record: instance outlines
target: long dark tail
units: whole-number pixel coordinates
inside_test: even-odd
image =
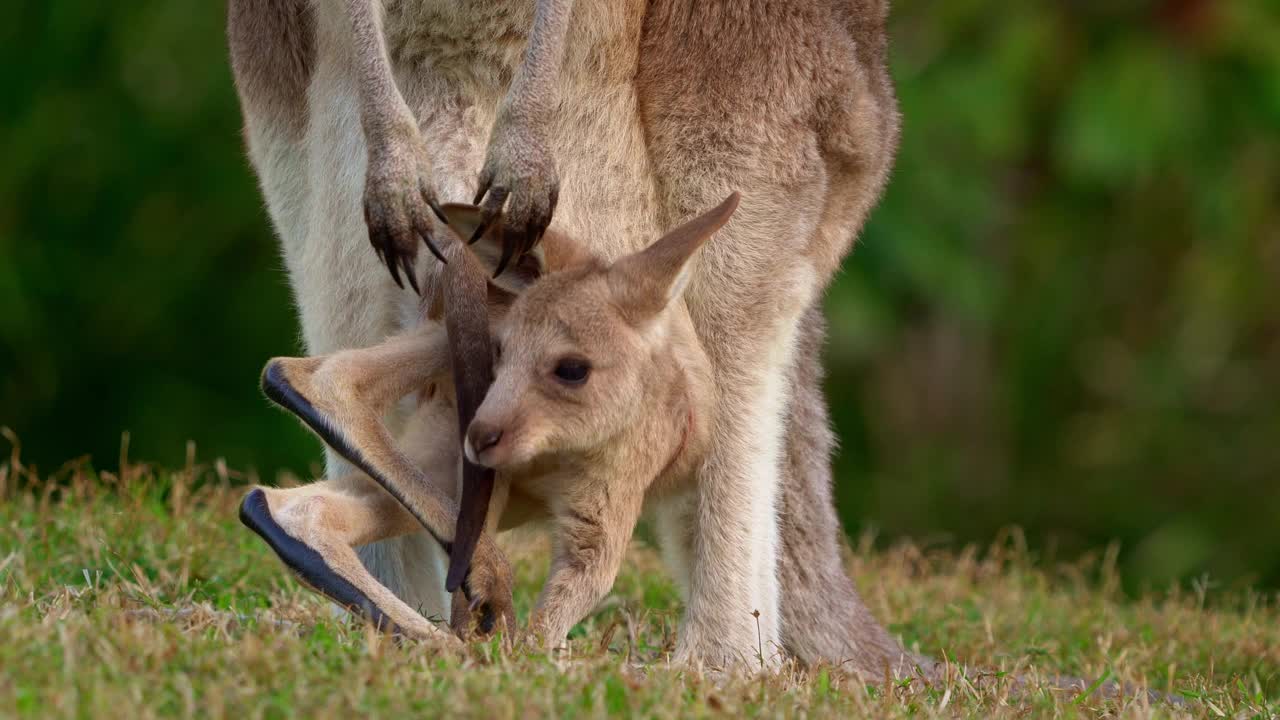
[[[454,250],[444,271],[444,312],[456,394],[459,429],[459,444],[494,379],[490,341],[487,299],[487,276],[460,241],[454,244]],[[464,457],[459,513],[446,581],[446,590],[453,592],[461,586],[466,577],[474,550],[484,527],[494,483],[494,471],[474,464]]]

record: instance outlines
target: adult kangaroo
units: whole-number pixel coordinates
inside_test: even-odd
[[[708,355],[721,404],[694,500],[665,519],[683,540],[664,548],[688,593],[676,660],[726,668],[782,649],[802,661],[845,661],[867,673],[904,669],[910,658],[867,612],[840,563],[840,531],[830,496],[832,435],[821,390],[822,293],[884,187],[897,142],[899,116],[886,65],[885,0],[230,0],[229,39],[250,154],[283,248],[309,355],[369,345],[422,319],[423,311],[401,278],[428,297],[448,279],[448,269],[419,246],[450,257],[449,237],[431,209],[446,201],[478,199],[524,251],[550,226],[570,236],[591,239],[593,252],[611,262],[738,190],[740,209],[695,262],[686,295],[695,330]],[[423,533],[362,548],[362,561],[397,595],[426,614],[447,614],[441,546]],[[331,450],[326,470],[334,478],[352,470]]]

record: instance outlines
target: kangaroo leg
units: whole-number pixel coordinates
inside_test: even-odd
[[[782,639],[785,649],[804,663],[852,661],[853,669],[869,678],[882,678],[886,666],[896,674],[911,672],[913,662],[929,667],[930,661],[910,657],[870,614],[840,561],[843,535],[833,502],[830,458],[834,442],[822,389],[821,349],[826,327],[819,305],[810,306],[802,319],[791,377],[792,393],[787,415],[786,448],[779,512],[781,548],[778,571],[782,593]]]
[[[296,415],[327,444],[378,483],[448,550],[453,542],[455,512],[452,494],[431,485],[425,472],[397,448],[382,418],[387,408],[406,394],[442,377],[447,368],[446,341],[442,328],[424,325],[371,348],[343,351],[327,356],[308,358],[277,358],[269,362],[263,374],[263,387],[269,397]],[[464,590],[474,606],[481,607],[486,614],[509,612],[511,579],[509,566],[489,534],[482,534]],[[456,436],[446,430],[443,437],[433,438],[445,448],[447,473],[456,473]]]
[[[363,242],[352,242],[368,233],[362,214],[363,178],[367,149],[360,123],[360,79],[353,65],[350,23],[344,14],[325,11],[319,7],[303,7],[314,41],[312,73],[304,93],[302,109],[294,109],[292,117],[305,117],[301,167],[290,170],[287,178],[303,187],[306,193],[294,193],[288,185],[263,179],[269,206],[301,200],[301,210],[281,218],[291,224],[280,228],[281,243],[307,352],[318,355],[346,348],[371,346],[399,329],[412,296],[399,291],[379,266],[378,259]],[[369,571],[411,606],[428,608],[431,614],[448,615],[450,603],[441,583],[432,582],[448,560],[443,550],[424,531],[359,547],[358,552]],[[354,473],[355,468],[338,453],[326,448],[326,474],[333,479]],[[396,411],[387,418],[393,429],[402,427],[407,413]],[[266,78],[279,71],[266,66]]]
[[[698,506],[686,623],[679,650],[682,658],[733,659],[743,645],[770,647],[782,638],[777,571],[779,490],[788,479],[783,465],[792,365],[800,318],[828,282],[883,185],[892,155],[895,111],[884,68],[882,12],[834,13],[830,4],[753,5],[749,18],[728,3],[653,3],[648,6],[636,81],[652,161],[667,224],[735,188],[743,193],[735,218],[704,250],[689,290],[689,308],[712,363],[721,400],[709,458],[698,476]],[[761,611],[759,636],[749,613]]]
[[[570,629],[587,615],[612,587],[639,515],[642,502],[642,493],[631,494],[611,487],[609,492],[572,500],[554,511],[555,532],[551,567],[530,623],[530,629],[549,649],[562,647]]]
[[[689,492],[662,499],[657,502],[653,516],[654,527],[659,539],[660,551],[665,565],[685,599],[689,597],[694,536],[693,526],[696,520],[696,493]]]
[[[244,498],[240,512],[242,522],[262,537],[276,553],[306,584],[352,612],[363,615],[383,631],[405,633],[417,638],[449,643],[453,638],[406,604],[370,575],[352,547],[418,531],[417,520],[387,494],[358,477],[348,476],[291,489],[255,488]]]
[[[777,508],[788,386],[787,379],[800,314],[814,296],[815,284],[811,269],[805,263],[777,263],[766,272],[755,264],[761,258],[742,249],[774,244],[781,255],[802,244],[811,227],[770,208],[770,191],[758,191],[744,196],[741,207],[751,213],[743,223],[735,216],[702,251],[699,266],[687,292],[690,309],[712,364],[719,405],[707,457],[698,472],[692,515],[687,606],[675,659],[717,667],[772,665],[781,658],[779,590],[777,576],[778,535]],[[813,190],[802,185],[796,188],[774,188],[774,192],[798,203]],[[709,190],[694,206],[728,191],[723,185]]]
[[[437,358],[439,348],[431,340],[439,336],[435,328],[424,326],[423,330],[368,349],[346,350],[331,355],[308,358],[273,358],[262,373],[262,388],[273,401],[294,413],[331,448],[372,478],[409,510],[447,551],[452,539],[450,501],[427,491],[422,473],[397,449],[381,416],[390,404],[412,390],[424,387],[434,374],[418,372]],[[414,350],[425,351],[420,363]]]
[[[776,574],[778,536],[775,512],[778,481],[777,458],[780,442],[778,413],[785,387],[761,367],[745,383],[741,366],[716,377],[721,391],[721,408],[707,461],[699,472],[687,608],[676,656],[678,661],[725,667],[755,664],[754,657],[769,663],[777,659],[780,647],[779,591]],[[732,393],[722,389],[734,385]]]

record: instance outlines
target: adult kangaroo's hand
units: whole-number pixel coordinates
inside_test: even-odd
[[[491,135],[474,202],[484,208],[484,222],[472,239],[477,239],[501,214],[504,233],[503,255],[494,276],[501,274],[513,256],[527,252],[539,241],[550,223],[558,200],[559,180],[551,147],[551,133],[559,103],[557,88],[573,0],[538,0],[526,52],[512,85],[500,107]]]
[[[477,239],[491,223],[500,218],[503,225],[503,253],[494,275],[500,275],[513,257],[529,252],[541,238],[550,223],[558,200],[559,180],[547,137],[547,123],[516,116],[505,108],[493,130],[484,167],[481,171],[475,203],[482,206],[484,213],[483,224],[473,239]]]
[[[416,293],[420,292],[414,268],[420,241],[442,262],[446,260],[432,237],[432,222],[428,214],[432,211],[443,220],[431,181],[431,166],[425,145],[416,128],[410,123],[380,137],[369,139],[368,165],[364,195],[364,213],[371,244],[399,286],[404,287],[399,272],[403,270],[405,278]]]

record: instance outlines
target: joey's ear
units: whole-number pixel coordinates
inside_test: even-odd
[[[483,218],[483,212],[479,206],[460,203],[446,203],[440,208],[444,215],[444,219],[449,228],[453,230],[464,243],[468,241],[480,226]]]
[[[481,225],[483,213],[479,206],[457,203],[448,203],[441,207],[447,225],[455,232],[490,279],[491,284],[509,293],[518,294],[544,274],[546,270],[543,252],[540,245],[516,259],[512,259],[500,275],[493,277],[503,255],[503,233],[500,218],[492,222],[485,234],[469,245],[467,243]]]
[[[648,248],[620,259],[608,271],[608,282],[615,301],[633,321],[641,321],[659,313],[674,300],[680,297],[691,276],[692,259],[697,250],[730,219],[739,202],[739,194],[735,191],[719,205],[670,231]]]

